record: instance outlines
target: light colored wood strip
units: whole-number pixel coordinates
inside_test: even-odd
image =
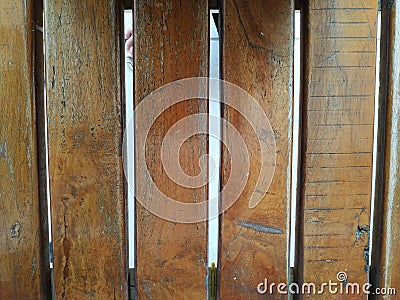
[[[243,1],[225,0],[223,4],[222,14],[223,24],[223,54],[222,59],[223,79],[233,83],[246,90],[260,105],[268,117],[275,134],[277,159],[275,172],[271,186],[261,202],[254,209],[249,209],[248,203],[260,171],[261,166],[258,142],[247,121],[239,114],[229,107],[225,107],[224,117],[239,130],[250,152],[250,168],[248,181],[243,193],[232,207],[221,215],[220,292],[221,299],[280,299],[279,295],[262,295],[257,292],[257,285],[267,277],[270,282],[287,282],[287,267],[288,213],[289,209],[291,144],[292,126],[291,122],[293,55],[293,25],[294,5],[292,1],[281,1],[278,6],[274,1]],[[230,164],[226,149],[223,153],[222,185],[229,181]],[[221,199],[222,203],[232,199]]]
[[[363,255],[368,242],[368,233],[359,228],[368,228],[369,221],[372,175],[372,156],[373,134],[375,71],[377,1],[326,1],[310,0],[305,3],[304,29],[306,27],[304,62],[305,67],[303,121],[301,192],[301,206],[304,210],[300,236],[303,241],[298,248],[299,252],[297,269],[299,282],[314,282],[317,286],[330,280],[337,282],[336,274],[342,271],[347,273],[349,283],[357,283],[361,285],[368,281],[367,265],[369,260]],[[314,299],[331,299],[332,295],[327,292],[322,295],[310,295]],[[332,244],[329,235],[340,234],[341,239]],[[356,26],[342,26],[343,20],[357,22]],[[340,295],[345,299],[359,299],[360,295]],[[334,265],[330,260],[313,262],[317,259],[336,257]],[[366,131],[362,135],[355,134],[361,127]],[[329,134],[329,129],[339,135]],[[355,174],[361,166],[362,173]],[[315,235],[312,240],[304,237]],[[348,19],[350,11],[352,20]],[[362,50],[357,44],[363,45]]]
[[[186,188],[175,182],[166,174],[160,152],[164,137],[168,130],[186,116],[207,112],[207,105],[205,100],[192,99],[178,104],[165,110],[157,120],[153,120],[151,133],[147,136],[145,153],[146,165],[142,168],[136,163],[136,189],[148,190],[137,203],[137,223],[136,232],[137,246],[136,257],[137,283],[139,299],[202,299],[206,298],[207,222],[188,224],[170,221],[155,215],[141,204],[147,201],[151,201],[156,191],[146,180],[146,168],[148,169],[151,179],[161,192],[178,201],[187,203],[204,202],[207,198],[207,185],[197,188]],[[182,1],[174,0],[156,2],[136,1],[134,9],[135,39],[135,105],[139,106],[145,97],[158,88],[179,79],[190,77],[208,76],[208,60],[209,26],[207,1]],[[207,153],[207,138],[203,135],[196,135],[185,142],[179,152],[179,161],[184,171],[191,177],[200,173],[199,157]],[[136,128],[148,119],[145,117],[160,108],[152,104],[145,115],[139,115],[135,120]],[[199,116],[195,117],[199,128],[207,128],[207,120]],[[154,203],[154,207],[171,210],[170,206],[160,202]],[[136,138],[136,161],[143,146]],[[208,169],[204,160],[201,166],[204,171]],[[167,152],[175,151],[167,146]],[[176,93],[171,97],[179,97]],[[144,132],[137,132],[139,136]]]
[[[0,129],[0,172],[2,176],[0,186],[0,299],[41,299],[48,295],[47,287],[49,270],[48,259],[43,259],[44,254],[42,246],[48,247],[48,240],[44,239],[42,232],[39,195],[39,186],[36,135],[36,122],[34,78],[34,1],[15,1],[5,0],[0,2],[0,96],[1,100],[0,111],[1,124]]]
[[[122,161],[123,105],[121,69],[121,54],[123,50],[122,9],[120,1],[95,0],[84,0],[77,2],[46,1],[45,6],[46,32],[46,66],[47,76],[46,85],[48,106],[49,162],[54,259],[54,279],[55,295],[57,299],[126,299],[128,294],[127,284],[124,182]]]

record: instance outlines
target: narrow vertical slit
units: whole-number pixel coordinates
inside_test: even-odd
[[[45,149],[44,154],[45,152],[44,160],[45,158],[46,174],[45,178],[46,184],[46,191],[47,207],[47,211],[49,223],[48,222],[49,238],[49,250],[50,268],[53,268],[53,254],[52,239],[51,206],[50,189],[49,166],[48,136],[47,115],[47,103],[46,98],[47,100],[46,89],[46,85],[44,82],[44,88],[43,92],[44,102],[43,108],[44,114],[44,137]],[[44,78],[46,78],[46,72],[45,63],[43,64],[44,72]],[[43,47],[44,54],[45,56],[45,47]]]
[[[297,49],[298,57],[295,57],[295,65],[294,69],[298,70],[298,79],[294,89],[295,101],[299,107],[293,109],[298,111],[296,122],[298,127],[292,131],[297,132],[298,136],[297,143],[297,147],[293,147],[293,154],[297,151],[297,160],[296,158],[297,167],[293,167],[294,172],[291,176],[296,178],[296,184],[293,183],[292,188],[295,195],[292,199],[292,203],[297,207],[293,210],[296,217],[292,220],[294,223],[295,232],[291,232],[293,244],[293,253],[292,257],[293,261],[290,262],[291,269],[293,276],[293,281],[300,286],[303,282],[303,261],[304,255],[303,251],[304,243],[303,237],[304,227],[304,198],[301,187],[305,186],[305,165],[304,163],[307,144],[305,140],[307,127],[305,125],[307,104],[305,101],[307,97],[307,91],[304,85],[308,70],[308,66],[306,60],[302,57],[309,52],[307,40],[308,40],[308,28],[306,23],[309,17],[308,12],[308,1],[298,1],[296,8],[300,9],[297,13],[295,29],[298,33],[299,39],[297,45],[295,43],[295,49]],[[293,299],[299,299],[300,295],[294,295]]]
[[[52,232],[52,228],[51,205],[50,187],[49,164],[49,154],[48,137],[47,114],[47,101],[46,90],[46,86],[44,83],[44,115],[45,121],[44,128],[45,152],[44,150],[45,155],[46,177],[45,175],[46,185],[46,198],[48,222],[48,228],[49,236],[48,234],[49,242],[49,261],[51,281],[51,291],[53,299],[55,299],[55,292],[53,284],[54,280],[54,271],[53,267],[54,259],[53,253]],[[44,78],[46,78],[46,69],[44,64]]]
[[[375,196],[377,187],[376,188],[377,170],[378,148],[378,131],[381,126],[379,122],[379,99],[380,77],[379,73],[380,67],[380,55],[381,17],[381,13],[379,10],[377,18],[377,25],[376,62],[375,88],[374,128],[373,147],[373,154],[372,177],[371,202],[370,215],[370,225],[368,249],[364,249],[368,252],[368,260],[366,263],[370,269],[371,263],[371,256],[373,244],[372,239],[372,233],[374,229]]]
[[[219,220],[218,216],[219,206],[219,198],[220,180],[219,176],[220,172],[221,148],[221,123],[220,125],[221,112],[220,101],[209,100],[209,115],[210,115],[208,128],[209,134],[208,152],[209,156],[208,169],[209,184],[208,187],[208,209],[210,217],[208,223],[208,248],[207,263],[209,270],[213,266],[218,266],[218,251],[219,229]],[[209,77],[219,79],[220,62],[219,55],[219,34],[217,28],[219,10],[211,9],[209,14],[210,30],[209,72]],[[209,286],[208,293],[208,299],[216,299],[215,290],[216,286]],[[215,91],[210,90],[210,94],[219,95],[219,90]],[[209,285],[215,284],[215,280],[211,280],[209,271]]]
[[[377,64],[378,75],[376,77],[377,87],[378,83],[380,88],[376,91],[378,95],[375,102],[374,137],[373,186],[372,190],[371,211],[369,260],[370,264],[369,269],[369,282],[372,286],[372,289],[379,288],[381,284],[380,279],[380,275],[382,271],[381,266],[382,261],[381,252],[382,229],[383,223],[383,203],[384,181],[385,155],[386,133],[385,131],[387,112],[386,108],[388,96],[388,81],[389,51],[390,21],[391,1],[382,1],[380,15],[378,15],[378,22],[380,29],[377,34],[380,38],[380,42],[377,46],[377,61],[379,58],[379,68]],[[376,296],[369,296],[369,299],[376,299]]]
[[[135,187],[135,167],[134,163],[135,159],[134,146],[134,100],[133,89],[134,67],[133,53],[131,51],[132,47],[128,39],[133,38],[133,13],[132,9],[124,9],[124,35],[125,39],[124,54],[125,70],[124,74],[125,90],[125,130],[125,141],[124,145],[126,149],[122,149],[126,154],[124,163],[124,167],[126,179],[126,192],[125,196],[127,200],[127,221],[128,255],[128,273],[129,295],[129,299],[137,299],[137,296],[135,282],[135,270],[136,262],[135,255],[136,251],[135,234],[136,226],[135,199],[134,195]]]
[[[129,268],[134,268],[135,246],[134,248],[135,232],[135,222],[134,218],[135,212],[134,189],[135,180],[134,179],[134,137],[133,126],[129,126],[130,123],[133,124],[133,60],[125,47],[125,87],[126,109],[125,113],[126,115],[126,130],[128,130],[126,137],[127,137],[127,161],[126,166],[128,167],[127,171],[128,187],[128,234],[129,258],[128,256],[129,264]],[[125,32],[129,32],[129,28],[132,29],[132,10],[125,10],[124,15],[124,28]]]
[[[300,111],[299,107],[300,103],[300,47],[301,43],[300,28],[300,10],[295,10],[294,20],[295,18],[294,39],[294,83],[293,114],[292,158],[291,183],[291,195],[290,218],[290,227],[289,250],[289,276],[288,285],[293,281],[293,270],[295,266],[296,230],[296,225],[297,203],[298,197],[297,193],[298,185],[299,144],[300,132],[299,124],[300,126],[299,117]]]
[[[43,278],[42,285],[45,290],[43,295],[47,298],[52,298],[53,293],[52,274],[53,270],[52,249],[51,215],[50,210],[49,176],[48,163],[47,123],[46,100],[46,93],[45,54],[45,38],[43,5],[43,1],[38,1],[35,10],[35,33],[34,37],[35,57],[34,62],[35,98],[37,131],[39,186],[40,216],[41,220],[42,252],[42,258],[43,260],[41,273],[43,274]]]

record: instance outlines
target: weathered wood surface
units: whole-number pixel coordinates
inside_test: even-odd
[[[149,1],[137,1],[134,8],[135,48],[135,101],[137,106],[150,93],[165,84],[187,77],[208,76],[208,10],[207,1],[180,1],[174,0],[155,2]],[[204,299],[206,292],[205,287],[206,269],[207,229],[206,222],[187,224],[168,221],[153,214],[137,201],[137,220],[136,235],[137,243],[136,256],[137,283],[139,299]],[[146,142],[146,158],[147,168],[156,186],[164,193],[174,199],[188,203],[205,201],[207,196],[207,186],[196,188],[185,188],[170,180],[163,169],[160,151],[164,136],[171,127],[183,117],[200,112],[207,112],[207,106],[204,100],[193,99],[176,105],[162,113],[154,123]],[[185,142],[180,150],[180,162],[184,171],[191,177],[200,173],[199,157],[207,153],[207,138],[200,135],[191,138]],[[146,190],[145,169],[136,168],[136,186]],[[151,200],[154,190],[150,189],[142,201]],[[199,117],[196,122],[207,128],[206,120]],[[143,145],[136,144],[135,156]],[[203,169],[207,171],[207,166],[203,164]],[[157,208],[161,203],[153,203]],[[156,111],[158,107],[152,107]]]
[[[300,175],[299,237],[297,271],[297,281],[302,282],[314,283],[318,286],[330,280],[337,282],[337,272],[346,272],[348,282],[363,284],[368,282],[367,268],[368,258],[365,252],[369,240],[370,200],[371,194],[375,72],[377,1],[370,0],[360,1],[325,1],[313,0],[304,2],[303,11],[304,47],[302,67],[304,71],[302,109],[302,167]],[[331,299],[332,295],[326,291],[324,294],[310,297],[322,299]],[[359,294],[340,296],[344,299],[359,299]]]
[[[34,10],[33,1],[12,1],[6,0],[0,2],[0,96],[1,100],[0,113],[1,124],[0,129],[0,173],[2,177],[0,185],[0,299],[43,299],[48,292],[47,288],[49,270],[48,259],[43,259],[44,255],[42,246],[48,247],[48,243],[41,244],[43,240],[41,222],[39,194],[37,151],[36,140],[34,79]]]
[[[46,55],[49,149],[49,163],[54,261],[54,278],[55,294],[58,299],[84,299],[88,298],[105,299],[126,299],[128,294],[127,283],[125,220],[124,181],[122,163],[123,103],[121,69],[121,54],[123,50],[122,9],[120,1],[106,0],[97,1],[86,0],[74,2],[46,1],[45,6],[46,32]]]
[[[275,172],[271,186],[262,201],[254,209],[248,209],[249,198],[253,192],[261,167],[259,146],[252,129],[246,120],[231,108],[225,107],[223,114],[225,118],[238,129],[245,140],[250,154],[250,169],[248,181],[244,191],[235,204],[221,215],[220,275],[219,292],[221,299],[280,299],[278,295],[262,295],[257,292],[257,285],[266,278],[271,282],[287,282],[287,253],[290,183],[290,171],[292,124],[292,96],[294,5],[292,1],[281,1],[278,6],[274,1],[241,1],[225,0],[222,6],[223,34],[222,49],[222,78],[246,90],[260,105],[268,117],[275,134],[277,159]],[[224,186],[229,180],[230,169],[229,154],[224,149],[222,164],[222,185]],[[228,128],[222,128],[223,138],[226,138],[224,131]],[[220,199],[222,203],[231,199]]]

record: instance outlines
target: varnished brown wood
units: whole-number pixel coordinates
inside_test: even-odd
[[[400,248],[398,240],[400,233],[399,217],[400,213],[399,207],[400,203],[400,161],[399,157],[400,151],[400,122],[399,117],[400,113],[399,86],[399,63],[398,58],[400,54],[399,36],[400,16],[400,6],[397,2],[383,1],[382,14],[382,57],[380,103],[381,107],[379,116],[380,118],[379,139],[384,143],[377,148],[382,151],[377,153],[382,155],[382,169],[381,176],[377,176],[380,193],[377,193],[377,204],[382,206],[377,207],[377,212],[375,216],[376,232],[374,229],[372,266],[371,281],[375,288],[396,289],[397,294],[400,286],[400,261],[398,255]],[[373,299],[391,299],[396,296],[386,297],[375,295]]]
[[[135,102],[137,106],[147,95],[163,85],[185,77],[208,76],[208,10],[207,1],[190,0],[186,1],[173,0],[156,2],[150,1],[136,1],[134,9],[135,39]],[[137,283],[139,299],[204,299],[206,294],[205,286],[206,270],[207,229],[206,222],[191,224],[176,223],[157,217],[137,202],[137,224],[136,231],[137,246],[136,257]],[[167,110],[154,122],[151,133],[147,138],[146,147],[146,157],[147,167],[157,187],[173,199],[190,203],[205,201],[207,196],[207,186],[199,188],[184,188],[170,180],[163,169],[160,153],[163,137],[171,126],[187,115],[207,111],[207,106],[204,100],[195,99],[178,104]],[[206,137],[199,135],[186,141],[180,151],[182,167],[188,175],[193,176],[199,173],[199,157],[207,153]],[[146,189],[144,178],[146,174],[144,169],[136,168],[136,186]],[[142,201],[152,198],[153,189],[149,189]],[[206,120],[200,117],[196,120],[202,126],[207,128]],[[137,144],[136,149],[143,147]],[[155,203],[157,207],[163,204]]]
[[[363,284],[368,282],[368,257],[364,255],[369,243],[369,229],[372,174],[372,160],[375,78],[376,29],[377,1],[323,1],[313,0],[304,2],[303,36],[305,43],[303,58],[304,79],[302,83],[302,164],[300,176],[300,213],[299,240],[297,263],[297,278],[299,282],[315,283],[317,287],[327,281],[337,282],[337,272],[347,272],[347,282]],[[312,299],[331,299],[333,295],[326,292],[321,295],[311,295]],[[361,295],[339,295],[344,299],[360,299]]]
[[[275,172],[271,186],[262,201],[254,209],[249,209],[248,203],[260,171],[260,158],[258,142],[248,122],[231,108],[225,106],[224,117],[238,129],[245,140],[250,152],[250,169],[248,181],[244,191],[235,204],[221,215],[220,276],[220,299],[284,299],[284,295],[262,295],[257,292],[257,285],[266,278],[271,282],[287,282],[287,253],[290,183],[290,174],[292,119],[293,31],[294,5],[293,1],[280,1],[279,6],[273,1],[255,1],[225,0],[222,9],[223,30],[222,73],[223,79],[233,83],[246,90],[260,105],[268,117],[275,134],[277,159]],[[223,151],[222,180],[224,186],[229,179],[229,171],[230,167],[228,153]],[[259,231],[255,228],[270,228],[273,233]],[[248,228],[239,226],[244,223],[255,225]],[[230,199],[221,199],[222,202]]]
[[[34,1],[13,1],[6,0],[0,2],[0,117],[1,121],[0,132],[0,172],[2,176],[0,186],[0,299],[44,299],[48,292],[48,277],[49,271],[48,258],[43,260],[44,254],[42,246],[48,247],[48,242],[43,235],[41,224],[37,151],[36,139],[34,77],[34,39],[35,33],[34,22]]]
[[[126,257],[124,181],[122,163],[123,103],[121,65],[121,54],[123,50],[122,9],[120,1],[106,0],[99,1],[86,0],[75,2],[45,1],[46,34],[46,79],[49,143],[49,162],[54,262],[54,276],[55,294],[58,299],[126,299],[128,295]]]

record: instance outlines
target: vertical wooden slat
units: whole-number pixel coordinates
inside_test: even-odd
[[[207,1],[190,0],[186,1],[173,0],[156,2],[150,1],[134,1],[135,54],[135,102],[136,106],[150,93],[163,85],[187,77],[208,76],[208,10]],[[206,292],[205,288],[206,266],[207,232],[206,222],[187,224],[172,222],[156,216],[140,204],[151,199],[154,190],[150,189],[141,201],[137,203],[137,222],[136,233],[137,244],[136,257],[137,283],[139,299],[204,299]],[[193,188],[184,188],[170,180],[163,169],[160,151],[163,138],[170,127],[187,115],[207,111],[207,106],[204,100],[193,99],[179,104],[163,112],[154,124],[146,142],[146,159],[147,167],[156,186],[171,198],[188,203],[201,202],[207,198],[207,187]],[[182,167],[190,177],[199,173],[199,157],[207,153],[207,145],[205,136],[195,136],[184,143],[179,153]],[[146,173],[144,169],[136,168],[136,186],[146,190],[144,178]],[[197,121],[203,127],[207,128],[206,120],[199,117]],[[202,169],[206,170],[208,166],[204,165]],[[158,207],[161,203],[153,203]],[[135,144],[139,149],[142,145]],[[150,109],[157,110],[157,106]]]
[[[388,78],[390,26],[390,17],[393,0],[385,0],[380,3],[381,13],[380,55],[379,60],[379,94],[377,112],[377,117],[378,121],[377,134],[375,185],[374,203],[374,207],[372,225],[372,238],[370,274],[370,281],[374,288],[380,286],[381,272],[382,272],[381,257],[383,214],[383,195],[385,188],[385,157],[386,135],[387,102],[388,94]],[[370,299],[379,299],[380,295],[369,295]]]
[[[382,205],[377,209],[380,214],[375,214],[374,226],[379,224],[374,231],[372,265],[371,280],[375,288],[385,288],[388,292],[391,287],[398,291],[400,287],[400,260],[398,254],[400,250],[400,245],[398,241],[400,234],[400,156],[400,66],[399,58],[400,54],[400,46],[399,42],[400,34],[400,6],[398,2],[382,1],[382,57],[380,103],[382,112],[380,122],[381,128],[379,132],[383,137],[383,143],[381,147],[384,160],[382,165],[384,169],[380,181],[382,194],[378,194],[377,198],[383,195],[382,200],[377,203]],[[393,296],[376,296],[372,299],[392,299]]]
[[[78,299],[94,298],[99,299],[126,299],[128,294],[127,283],[126,254],[124,183],[122,163],[123,104],[122,100],[121,53],[123,51],[122,10],[120,1],[108,0],[85,0],[81,1],[45,1],[46,36],[46,83],[48,107],[49,163],[54,263],[54,276],[55,294],[57,298]]]
[[[293,1],[280,1],[278,6],[275,1],[241,1],[227,0],[223,2],[222,11],[223,28],[222,75],[223,79],[233,83],[247,91],[260,105],[268,117],[275,134],[277,159],[275,172],[271,186],[262,201],[254,209],[248,209],[249,198],[254,190],[261,166],[258,144],[247,121],[231,108],[225,106],[224,117],[239,130],[250,152],[250,169],[248,181],[244,191],[235,204],[224,213],[221,218],[220,270],[220,299],[283,299],[284,295],[260,295],[256,287],[267,278],[269,282],[287,283],[287,255],[290,179],[291,139],[292,131],[292,95],[294,7]],[[225,185],[229,178],[230,167],[228,153],[223,151],[222,184]],[[222,203],[230,199],[221,199]]]
[[[48,241],[43,240],[41,221],[38,184],[38,168],[36,138],[33,66],[34,68],[34,33],[33,22],[34,18],[33,1],[11,1],[6,0],[0,2],[0,96],[1,100],[0,111],[1,124],[0,129],[0,173],[2,177],[0,185],[0,299],[43,299],[46,294],[49,267],[48,260],[44,259],[42,245],[48,246]]]
[[[302,164],[300,178],[300,223],[297,272],[299,282],[315,283],[317,287],[328,281],[338,282],[337,272],[346,272],[347,282],[363,284],[368,280],[367,276],[372,165],[376,44],[376,21],[378,4],[375,0],[353,1],[329,1],[313,0],[304,2],[303,12],[304,20],[303,24],[305,48],[303,55],[303,67],[304,71],[302,109]],[[333,296],[326,290],[325,294],[318,296],[324,299],[329,299]],[[360,295],[353,294],[344,297],[359,299]]]
[[[35,51],[34,64],[35,95],[36,113],[37,139],[38,151],[39,193],[42,237],[43,261],[42,268],[44,287],[44,295],[46,299],[50,299],[53,292],[52,287],[52,269],[50,269],[49,225],[48,210],[49,210],[48,197],[47,151],[46,121],[45,105],[46,105],[44,89],[45,87],[44,53],[44,30],[43,7],[43,1],[39,0],[34,3],[35,27],[34,32],[34,47]]]

